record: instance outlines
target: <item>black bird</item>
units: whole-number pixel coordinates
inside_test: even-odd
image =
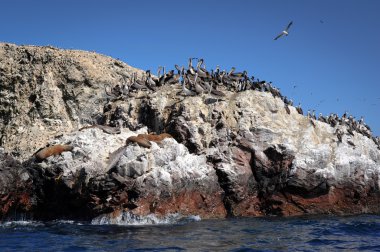
[[[351,128],[349,127],[348,126],[347,131],[350,135],[354,136],[354,134]]]
[[[310,122],[314,128],[316,127],[315,122],[314,124],[313,119],[310,119]]]
[[[347,139],[347,143],[354,147],[355,147],[355,145],[352,141],[348,140]]]
[[[299,104],[296,108],[297,112],[302,115],[303,115],[303,111],[301,107],[301,106],[300,102]]]
[[[290,115],[290,110],[287,104],[285,102],[284,107],[286,111],[288,115],[289,113]]]

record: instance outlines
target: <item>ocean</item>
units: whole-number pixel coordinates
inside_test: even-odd
[[[33,221],[9,221],[0,223],[0,251],[336,251],[340,250],[353,251],[380,251],[380,215],[361,215],[344,217],[338,216],[276,217],[254,218],[230,218],[222,220],[202,220],[196,216],[189,218],[182,218],[176,215],[162,220],[153,217],[146,219],[126,218],[120,221],[117,225],[98,220],[91,223],[70,221],[37,222]]]

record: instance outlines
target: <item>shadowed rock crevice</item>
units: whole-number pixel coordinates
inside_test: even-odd
[[[289,179],[291,169],[294,156],[288,152],[284,146],[280,145],[276,145],[268,148],[261,152],[257,150],[254,153],[254,158],[252,164],[252,170],[257,182],[258,196],[260,200],[260,209],[267,215],[283,215],[282,210],[283,201],[277,198],[277,196],[282,196],[282,192],[287,189],[287,183]],[[276,194],[276,198],[272,196]]]
[[[304,198],[312,198],[319,197],[323,195],[325,195],[329,193],[330,186],[329,186],[327,181],[323,181],[315,187],[310,189],[289,185],[284,188],[284,191],[291,194],[298,195]]]
[[[66,177],[62,176],[62,169],[58,167],[53,167],[45,169],[35,165],[29,169],[32,175],[33,181],[33,188],[31,192],[36,199],[35,205],[33,211],[34,218],[44,220],[50,220],[58,218],[69,219],[78,219],[89,220],[94,217],[93,213],[88,207],[88,196],[86,192],[86,186],[84,180],[86,175],[83,169],[70,177]]]
[[[227,216],[233,217],[231,216],[235,215],[233,213],[233,203],[234,201],[232,197],[231,199],[231,195],[233,198],[233,193],[229,179],[229,175],[222,171],[224,170],[218,169],[216,167],[215,171],[218,178],[218,182],[220,186],[223,190],[224,192],[223,196],[223,200],[224,206],[227,212]]]
[[[10,218],[17,218],[20,213],[26,213],[30,212],[35,204],[33,197],[32,188],[32,182],[31,177],[27,170],[22,165],[19,161],[15,160],[11,155],[4,153],[4,149],[0,148],[0,216],[0,220]]]
[[[272,146],[261,152],[255,150],[252,169],[253,173],[258,184],[259,196],[262,197],[272,194],[275,192],[282,191],[287,185],[289,174],[294,156],[286,152],[286,149],[281,146]]]
[[[149,101],[147,102],[142,102],[140,106],[138,114],[140,115],[139,120],[138,118],[138,123],[144,125],[148,127],[148,131],[153,132],[157,134],[163,133],[166,127],[164,118],[162,118],[162,113],[156,109],[154,109],[152,105]]]
[[[199,153],[202,149],[200,145],[195,141],[194,140],[193,135],[193,131],[190,127],[185,120],[183,116],[178,116],[177,118],[173,118],[169,123],[167,127],[167,131],[176,139],[187,147],[190,153]]]

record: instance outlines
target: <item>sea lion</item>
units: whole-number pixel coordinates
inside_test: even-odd
[[[104,125],[93,125],[89,126],[85,126],[79,129],[79,131],[81,131],[85,129],[94,128],[98,128],[102,130],[103,130],[103,132],[110,134],[120,134],[121,132],[120,128],[117,127],[113,127]]]
[[[141,146],[142,147],[149,148],[151,147],[151,143],[146,139],[145,138],[140,136],[141,137],[137,136],[130,136],[132,137],[128,137],[128,139],[126,141],[126,145],[127,145],[132,142],[134,142]]]
[[[158,143],[160,143],[163,139],[168,138],[173,138],[170,134],[166,133],[163,133],[158,135],[154,134],[140,134],[136,137],[141,137],[147,139],[145,140],[152,141]]]
[[[127,139],[126,141],[126,145],[127,145],[131,142],[134,142],[141,146],[146,148],[150,148],[151,146],[151,141],[156,143],[160,143],[163,139],[168,138],[173,138],[170,134],[166,133],[163,133],[159,135],[153,134],[140,134],[136,136],[132,136]]]
[[[53,155],[58,155],[65,151],[72,151],[74,147],[70,145],[53,145],[55,146],[51,146],[43,148],[40,150],[34,155],[37,161],[40,162]]]

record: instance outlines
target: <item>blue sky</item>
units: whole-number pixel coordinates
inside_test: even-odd
[[[213,68],[217,65],[228,71],[233,65],[240,71],[244,70],[262,80],[272,81],[279,88],[283,94],[293,99],[296,104],[301,103],[304,110],[313,109],[326,115],[331,112],[342,114],[347,111],[357,118],[364,116],[366,124],[370,125],[375,135],[380,135],[380,80],[380,1],[374,0],[247,0],[223,1],[219,0],[173,1],[169,0],[133,1],[64,0],[50,1],[10,0],[1,2],[0,17],[0,41],[19,44],[52,45],[61,48],[94,51],[120,59],[132,66],[155,72],[160,64],[174,70],[174,64],[185,65],[189,57],[204,57],[207,69]],[[293,23],[289,36],[276,41],[272,40],[292,19]]]

